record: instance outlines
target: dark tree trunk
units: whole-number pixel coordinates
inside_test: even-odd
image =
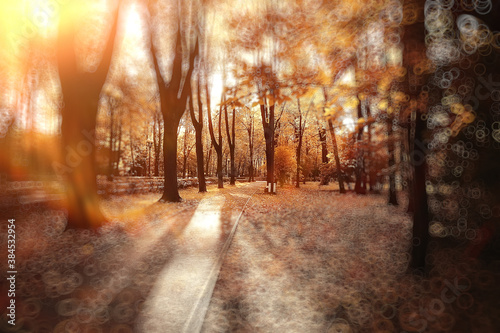
[[[393,125],[394,117],[387,115],[387,142],[388,156],[389,182],[388,203],[394,205],[398,205],[396,186],[396,179],[395,151],[394,147],[395,143],[393,131]]]
[[[373,150],[369,148],[370,149],[366,160],[366,165],[368,172],[368,177],[369,191],[371,192],[375,191],[376,179],[376,173],[374,159],[374,155]],[[367,146],[372,148],[372,129],[371,110],[368,101],[366,104],[366,120],[368,121],[367,126],[368,139]]]
[[[299,121],[298,126],[295,126],[296,137],[297,141],[296,154],[296,188],[300,188],[300,184],[301,162],[301,152],[303,135],[302,120],[302,114],[300,106],[300,99],[297,99],[297,103],[299,115],[298,120]]]
[[[326,164],[327,163],[329,162],[328,158],[327,139],[327,133],[325,128],[321,127],[318,130],[319,138],[321,145],[321,151],[322,163]]]
[[[366,186],[364,180],[364,160],[363,156],[364,152],[362,146],[363,134],[364,126],[358,123],[357,136],[356,135],[357,149],[357,156],[355,174],[356,178],[355,189],[356,194],[366,194]],[[357,108],[357,115],[359,120],[363,118],[362,109],[362,103],[361,98]]]
[[[428,74],[416,75],[414,69],[418,64],[420,60],[426,58],[425,35],[425,28],[424,23],[420,21],[405,27],[404,38],[403,65],[406,69],[407,75],[405,84],[409,94],[416,103],[417,108],[411,111],[408,134],[408,141],[410,173],[413,177],[409,189],[409,197],[414,201],[409,203],[408,210],[413,211],[413,234],[410,267],[421,272],[425,272],[427,250],[430,237],[429,230],[429,209],[426,188],[427,158],[427,144],[425,138],[425,132],[427,128],[426,121],[421,118],[426,113],[429,102],[426,95],[434,94],[435,99],[440,101],[440,91],[431,90],[422,95],[422,85],[428,81]],[[419,2],[419,10],[422,17],[423,2]]]
[[[206,162],[206,170],[207,176],[209,176],[211,175],[210,170],[210,164],[212,157],[212,152],[213,144],[210,143],[208,151],[208,156]]]
[[[66,179],[67,188],[68,228],[97,228],[105,224],[106,220],[99,207],[97,192],[95,161],[95,136],[96,118],[101,88],[105,82],[111,62],[118,21],[118,9],[114,16],[109,40],[106,45],[101,62],[95,71],[91,73],[81,73],[78,68],[74,46],[74,39],[76,35],[76,27],[71,17],[65,17],[64,11],[61,15],[57,48],[58,66],[64,105],[61,111],[62,118],[61,127],[62,141],[64,149],[65,164],[54,163],[54,168]]]
[[[156,75],[158,81],[160,96],[160,108],[163,115],[164,125],[164,138],[163,142],[164,164],[164,188],[162,197],[159,202],[178,202],[182,200],[178,192],[177,177],[177,132],[180,120],[185,110],[189,91],[184,85],[190,85],[191,77],[194,65],[194,60],[198,53],[198,40],[196,40],[194,51],[191,52],[189,58],[189,68],[183,82],[182,63],[182,51],[181,28],[179,23],[176,39],[176,49],[173,64],[171,81],[167,84],[162,78],[155,47],[152,41],[152,52]]]
[[[322,164],[324,165],[328,163],[329,162],[328,158],[327,139],[327,132],[323,125],[320,123],[319,119],[317,119],[317,123],[319,140],[321,145],[321,156]],[[321,180],[320,185],[328,185],[329,181],[329,177],[324,176],[326,177],[321,177]]]
[[[113,156],[114,146],[114,116],[115,106],[113,102],[111,102],[111,97],[108,99],[109,103],[108,103],[110,110],[110,128],[109,145],[108,164],[107,177],[108,181],[111,181],[112,179],[114,160],[114,154]]]
[[[235,110],[233,107],[233,113],[232,118],[231,129],[230,131],[229,122],[227,109],[227,105],[224,106],[225,113],[226,133],[227,133],[228,143],[230,151],[231,166],[230,177],[230,185],[235,185],[235,159],[234,161],[235,155]]]
[[[194,111],[193,94],[190,88],[190,100],[189,107],[190,115],[193,125],[195,129],[195,145],[197,161],[197,172],[199,192],[207,192],[205,175],[204,172],[204,154],[202,137],[203,131],[203,112],[201,99],[200,84],[200,77],[198,76],[197,96],[198,112],[198,121],[196,119]]]
[[[171,122],[168,126],[165,126],[163,147],[164,159],[164,188],[163,195],[160,201],[165,202],[177,202],[182,200],[178,192],[177,183],[177,129],[174,123]]]
[[[216,163],[217,171],[217,180],[218,188],[223,188],[223,159],[222,152],[217,151],[217,165]]]
[[[189,132],[187,128],[187,123],[186,126],[184,133],[183,148],[183,157],[182,174],[182,178],[185,178],[186,176],[187,169],[188,153],[188,145],[187,141]]]
[[[429,234],[429,220],[428,205],[426,187],[426,174],[427,170],[426,157],[426,153],[424,142],[424,132],[426,128],[426,122],[417,116],[415,127],[415,141],[421,143],[414,146],[413,159],[414,170],[413,191],[414,202],[413,225],[413,243],[411,261],[410,266],[415,269],[425,270],[425,262],[430,235]]]
[[[129,130],[130,144],[131,158],[132,162],[132,166],[131,170],[135,170],[135,160],[134,155],[133,142],[133,138],[131,128],[131,126]]]
[[[217,155],[217,168],[218,188],[223,188],[223,178],[222,161],[223,157],[222,150],[222,127],[221,129],[222,123],[222,105],[219,113],[218,124],[218,128],[219,140],[218,143],[215,137],[212,119],[210,101],[210,97],[208,88],[208,84],[205,84],[205,89],[207,101],[207,107],[209,127],[210,136],[212,143]]]
[[[153,134],[154,148],[154,176],[158,177],[159,175],[160,158],[162,133],[161,128],[161,120],[158,118],[162,115],[156,110],[155,109],[154,120]]]
[[[121,152],[122,136],[122,124],[121,117],[119,121],[118,132],[118,145],[116,161],[116,166],[114,170],[114,175],[118,176],[119,174],[119,168],[121,156]]]
[[[407,177],[408,187],[408,202],[407,213],[415,213],[415,199],[413,191],[414,191],[414,169],[412,157],[414,149],[415,129],[416,124],[415,119],[416,115],[416,111],[412,110],[409,121],[409,128],[406,132],[406,136],[408,151],[407,150],[408,166],[408,173]]]
[[[251,116],[251,119],[249,127],[247,129],[248,134],[249,138],[249,152],[250,156],[249,173],[249,182],[251,182],[255,181],[254,176],[254,166],[253,137],[254,131],[253,116]]]
[[[264,133],[266,147],[265,152],[266,156],[267,176],[266,178],[267,184],[265,191],[265,193],[276,194],[275,173],[274,153],[275,143],[274,136],[275,122],[274,115],[275,106],[274,104],[270,106],[266,105],[266,101],[263,102],[265,103],[260,105],[262,122]]]

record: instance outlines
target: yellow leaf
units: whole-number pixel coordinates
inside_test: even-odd
[[[451,112],[455,114],[460,115],[464,113],[465,111],[465,110],[464,106],[460,103],[455,103],[450,106],[450,108]]]
[[[464,112],[462,115],[462,121],[467,124],[468,124],[472,123],[475,119],[475,115],[471,112]]]
[[[387,110],[388,106],[388,102],[387,99],[382,99],[378,104],[378,109],[382,110],[383,111]]]
[[[271,106],[275,104],[275,100],[273,96],[271,95],[269,95],[268,98],[268,105]]]

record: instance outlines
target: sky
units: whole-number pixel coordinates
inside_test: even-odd
[[[0,35],[1,55],[8,59],[8,65],[0,69],[9,73],[10,80],[2,88],[3,107],[18,110],[18,124],[23,128],[27,123],[25,119],[29,106],[20,104],[14,107],[20,100],[18,93],[25,90],[29,86],[26,74],[26,69],[29,64],[25,46],[29,46],[41,44],[50,49],[53,45],[57,34],[58,11],[65,7],[69,0],[26,0],[22,1],[1,1],[0,6],[0,28],[7,32]],[[126,1],[121,11],[121,44],[119,61],[127,71],[127,75],[133,79],[147,70],[151,63],[151,58],[148,47],[149,39],[144,11],[140,6],[133,1]],[[34,124],[37,130],[50,133],[55,131],[54,126],[59,126],[58,122],[45,119],[57,113],[58,98],[57,85],[58,78],[55,63],[47,64],[49,83],[43,84],[31,102],[36,108],[42,111],[37,114]],[[218,11],[230,9],[222,6],[207,15],[209,21],[211,41],[213,45],[221,45],[227,41],[227,35],[222,27],[223,17]],[[223,75],[220,68],[213,68],[210,80],[212,109],[217,110],[223,88],[223,80],[225,76],[228,85],[234,84],[230,71]],[[94,12],[105,13],[107,9],[105,5],[105,0],[83,2]],[[86,45],[99,45],[95,42],[102,32],[87,34],[82,43]],[[353,71],[349,71],[339,80],[344,84],[352,84],[354,77]],[[354,122],[350,117],[352,110],[347,108],[343,122],[346,127],[352,126]],[[400,49],[389,52],[388,56],[395,64],[400,57]],[[106,21],[94,21],[87,17],[83,17],[83,24],[92,25],[93,23],[106,25]],[[251,9],[251,6],[239,4],[237,10]],[[83,10],[76,9],[75,19],[81,17]],[[376,44],[380,36],[374,33],[372,42]],[[214,53],[214,57],[219,59],[225,56]],[[38,82],[42,82],[42,78],[38,78]]]

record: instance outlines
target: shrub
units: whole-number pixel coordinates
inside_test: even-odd
[[[294,155],[294,151],[291,147],[285,146],[278,146],[275,151],[275,175],[277,179],[281,186],[287,182],[293,174],[296,164]]]

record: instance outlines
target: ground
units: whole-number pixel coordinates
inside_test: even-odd
[[[352,193],[341,195],[328,187],[320,187],[315,183],[297,189],[290,187],[280,189],[277,197],[255,194],[244,214],[223,265],[203,327],[205,332],[495,332],[499,325],[498,282],[499,267],[484,267],[474,258],[464,259],[460,248],[439,249],[436,241],[431,244],[431,256],[434,267],[427,278],[406,273],[409,257],[407,253],[411,240],[411,220],[402,207],[387,206],[385,196],[377,195],[357,196]]]
[[[500,265],[498,261],[486,266],[474,258],[466,257],[461,247],[440,247],[441,242],[432,241],[429,259],[432,268],[427,277],[407,273],[408,251],[411,241],[411,220],[402,207],[387,206],[385,195],[341,195],[332,187],[310,183],[298,189],[291,186],[279,188],[277,195],[263,194],[264,183],[240,184],[220,190],[210,184],[208,193],[198,193],[195,188],[181,189],[182,203],[156,203],[160,194],[110,196],[102,201],[102,209],[113,223],[98,233],[70,230],[64,231],[64,214],[53,207],[38,203],[16,211],[17,309],[17,331],[29,332],[169,332],[168,328],[184,324],[175,322],[177,298],[169,293],[195,289],[194,282],[172,281],[182,270],[193,276],[202,265],[196,263],[186,268],[181,265],[189,260],[213,257],[216,269],[213,284],[203,284],[208,310],[202,306],[196,311],[204,332],[496,332],[500,319],[498,288]],[[0,332],[15,331],[6,322],[5,312],[0,323]],[[7,306],[6,286],[2,285],[0,304]],[[211,243],[209,231],[216,235],[217,241]],[[205,240],[193,238],[195,232],[201,233]],[[220,265],[215,259],[213,250],[220,256]],[[0,252],[6,258],[5,245]],[[208,274],[196,280],[210,279]],[[234,230],[232,242],[227,241]],[[208,243],[215,245],[205,251]],[[178,319],[186,317],[179,311]],[[208,223],[216,228],[205,228]]]

